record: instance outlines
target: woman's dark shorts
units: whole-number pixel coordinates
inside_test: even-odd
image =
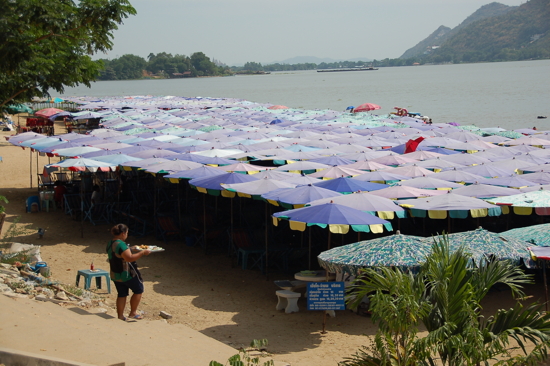
[[[142,294],[144,291],[144,286],[137,275],[130,280],[123,282],[117,281],[113,281],[118,293],[118,297],[127,297],[129,294],[129,289],[131,289],[134,294]]]

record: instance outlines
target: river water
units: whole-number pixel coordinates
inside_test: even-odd
[[[419,112],[432,118],[434,122],[455,122],[483,127],[499,126],[507,129],[528,128],[535,126],[540,130],[550,130],[550,119],[537,119],[538,115],[550,116],[550,60],[533,61],[381,68],[375,71],[321,73],[314,71],[279,72],[265,75],[181,79],[110,81],[101,81],[93,83],[92,87],[67,88],[64,96],[166,95],[238,98],[261,103],[281,104],[292,108],[345,110],[349,106],[355,106],[367,102],[381,105],[382,109],[374,113],[382,114],[392,112],[394,106],[407,108],[411,112]]]

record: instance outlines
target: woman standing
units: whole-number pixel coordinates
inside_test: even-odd
[[[116,303],[118,318],[125,321],[124,311],[129,291],[132,290],[133,294],[130,300],[130,309],[129,318],[136,319],[143,319],[142,315],[138,314],[137,311],[144,289],[142,278],[135,261],[145,255],[146,256],[150,254],[151,250],[145,250],[133,253],[131,249],[137,249],[137,245],[131,248],[125,242],[128,236],[128,227],[123,224],[117,224],[111,230],[113,238],[108,244],[106,248],[110,265],[111,277],[117,290],[118,294]]]

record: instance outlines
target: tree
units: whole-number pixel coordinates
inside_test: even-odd
[[[202,52],[195,52],[190,58],[191,64],[196,71],[198,76],[212,76],[216,75],[217,68],[215,64]]]
[[[103,66],[101,61],[93,61],[90,55],[112,49],[112,33],[125,18],[137,13],[128,0],[82,0],[75,2],[71,0],[0,0],[0,81],[0,110],[10,103],[25,102],[35,96],[47,97],[50,89],[61,93],[66,86],[87,85],[97,77]]]
[[[141,57],[131,54],[127,54],[111,61],[110,65],[114,70],[119,80],[136,79],[140,79],[143,75],[143,70],[145,69],[147,62]]]
[[[513,365],[534,365],[546,358],[550,344],[550,314],[544,314],[538,304],[525,307],[518,301],[512,309],[498,311],[495,315],[485,319],[481,314],[481,301],[495,284],[500,283],[508,286],[514,296],[524,297],[522,286],[532,281],[531,276],[526,274],[518,267],[506,261],[491,260],[472,268],[470,255],[460,250],[451,254],[445,238],[433,245],[433,251],[416,275],[404,272],[396,268],[367,269],[351,287],[349,300],[352,306],[358,306],[364,296],[369,295],[373,320],[379,323],[379,330],[370,349],[364,347],[352,357],[340,363],[346,366],[381,365],[433,365],[438,364],[452,366],[487,364],[488,361],[498,359],[500,364]],[[425,338],[418,337],[418,327],[422,324],[429,333]],[[534,346],[532,351],[526,350],[526,342]],[[512,351],[524,352],[513,356]],[[510,346],[513,339],[518,346]]]

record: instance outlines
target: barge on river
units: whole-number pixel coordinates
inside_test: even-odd
[[[373,71],[378,70],[378,68],[370,67],[363,67],[359,68],[347,68],[327,69],[320,69],[316,71],[318,72],[337,72],[356,71]]]

